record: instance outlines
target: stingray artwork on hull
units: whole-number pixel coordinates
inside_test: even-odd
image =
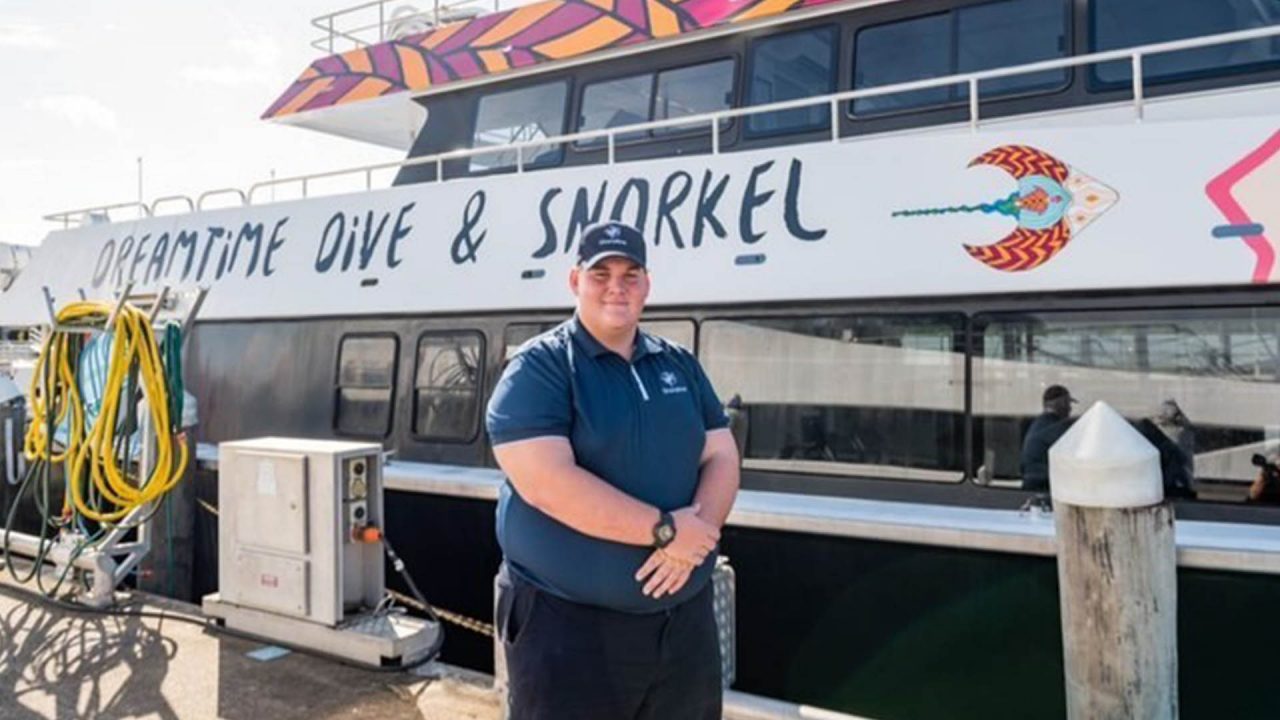
[[[1011,272],[1031,270],[1044,264],[1059,252],[1088,225],[1119,201],[1115,190],[1038,148],[1022,145],[1005,145],[993,149],[974,159],[968,166],[987,165],[1001,168],[1018,181],[1018,188],[1006,197],[988,203],[895,211],[893,217],[908,217],[963,213],[999,214],[1015,219],[1018,224],[1008,235],[990,245],[966,244],[965,249],[973,258],[996,270]]]

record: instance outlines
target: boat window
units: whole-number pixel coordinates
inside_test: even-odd
[[[965,356],[962,349],[963,315],[847,316],[704,321],[701,325],[699,356],[722,402],[739,405],[733,421],[745,426],[744,468],[766,471],[814,473],[919,481],[956,482],[964,477]]]
[[[978,482],[1045,491],[1048,486],[1046,447],[1096,401],[1106,401],[1159,449],[1167,496],[1226,501],[1247,501],[1259,471],[1250,462],[1255,453],[1270,457],[1280,450],[1280,308],[1242,308],[1093,313],[1056,313],[977,316],[976,333],[982,344],[972,364],[974,428]],[[1059,403],[1059,410],[1071,409],[1067,420],[1043,411],[1056,384],[1079,403]],[[1280,499],[1280,486],[1268,498]]]
[[[532,141],[563,134],[567,91],[567,82],[554,82],[484,96],[479,100],[472,144],[473,148],[492,147]],[[516,167],[516,153],[512,149],[472,156],[470,160],[470,169],[473,173]],[[522,158],[525,168],[531,168],[558,164],[563,156],[560,144],[534,145],[525,149]]]
[[[1091,49],[1102,51],[1268,26],[1280,23],[1280,0],[1093,0],[1091,7]],[[1262,39],[1143,57],[1144,81],[1149,82],[1165,82],[1272,67],[1280,60],[1280,37]],[[1102,84],[1129,84],[1132,77],[1130,61],[1126,60],[1094,66],[1094,79]]]
[[[692,320],[656,320],[641,323],[641,328],[646,332],[662,337],[692,350],[695,342],[695,326]],[[560,320],[555,322],[511,324],[507,327],[504,334],[504,342],[505,346],[504,361],[509,360],[522,345],[529,340],[561,324]]]
[[[733,104],[735,67],[736,63],[732,58],[660,72],[657,77],[657,87],[654,108],[654,120],[663,120],[707,113],[730,108]],[[709,127],[701,123],[696,125],[657,129],[653,135],[665,135],[692,130],[709,131]],[[721,120],[721,129],[727,127],[729,119]]]
[[[835,91],[835,54],[837,46],[837,31],[834,25],[767,37],[754,43],[751,48],[747,105],[758,105],[828,94]],[[746,128],[749,134],[758,136],[830,128],[830,111],[826,104],[812,106],[747,116]]]
[[[483,368],[483,336],[477,332],[426,333],[419,338],[415,376],[413,433],[418,437],[450,441],[469,441],[475,438],[480,404],[479,391]]]
[[[335,416],[335,427],[338,433],[366,437],[385,437],[390,431],[395,385],[398,340],[394,335],[358,336],[343,337],[339,347],[338,376]]]
[[[560,321],[537,323],[523,323],[508,325],[504,333],[504,363],[510,360],[524,343],[559,325]]]
[[[693,322],[689,320],[655,320],[641,323],[640,328],[648,333],[665,339],[692,351],[695,341],[695,327]]]
[[[593,83],[583,89],[582,112],[579,121],[579,132],[619,127],[649,121],[654,79],[652,74],[634,76]],[[577,145],[586,147],[606,145],[606,139],[602,137],[580,141]],[[619,142],[636,139],[644,136],[643,132],[617,134],[614,141]]]
[[[861,89],[1023,64],[1063,57],[1069,53],[1068,3],[1063,0],[1005,0],[864,28],[855,37],[854,89]],[[967,101],[968,83],[855,100],[852,111],[861,115],[894,112]],[[1061,69],[982,81],[978,95],[983,98],[1056,89],[1068,83],[1068,70]]]

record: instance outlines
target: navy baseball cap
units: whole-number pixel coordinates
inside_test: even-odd
[[[619,222],[610,222],[594,226],[585,231],[578,249],[578,265],[583,268],[590,268],[602,260],[611,257],[625,257],[643,268],[646,266],[646,245],[643,235],[635,228]]]
[[[1053,401],[1065,397],[1072,403],[1079,402],[1073,397],[1065,386],[1057,384],[1049,386],[1044,392],[1042,398],[1043,402]]]

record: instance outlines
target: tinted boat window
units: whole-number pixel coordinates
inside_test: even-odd
[[[1280,24],[1280,0],[1093,0],[1091,7],[1091,48],[1101,51]],[[1144,57],[1144,79],[1154,82],[1179,80],[1237,71],[1246,71],[1274,65],[1280,60],[1280,37],[1263,39]],[[1098,65],[1094,71],[1095,79],[1104,83],[1130,83],[1132,77],[1130,63],[1125,61]]]
[[[694,346],[695,336],[694,322],[687,320],[656,320],[641,323],[641,328],[648,333],[662,337],[692,350]],[[504,332],[505,351],[503,360],[509,360],[525,342],[561,324],[557,321],[542,323],[525,323],[509,325]]]
[[[420,437],[443,440],[470,441],[476,435],[479,404],[479,381],[482,376],[483,338],[477,332],[427,333],[419,339],[415,380],[413,432]]]
[[[735,62],[730,59],[720,61],[665,71],[658,74],[654,116],[655,120],[671,119],[722,110],[733,106]],[[654,130],[655,136],[690,130],[710,131],[706,124],[693,125]],[[721,128],[728,125],[728,120],[721,120]]]
[[[338,380],[335,414],[335,429],[342,434],[369,437],[383,437],[390,432],[395,380],[398,340],[393,336],[347,336],[342,339],[339,349]]]
[[[492,94],[481,98],[478,105],[472,147],[480,148],[532,141],[564,133],[565,103],[568,83],[558,82]],[[473,173],[516,167],[516,151],[508,150],[482,154],[470,158],[470,168]],[[560,145],[535,145],[524,150],[522,159],[525,167],[537,167],[560,163],[562,152]]]
[[[861,89],[1029,63],[1066,56],[1069,47],[1068,4],[1061,0],[1010,0],[961,8],[947,12],[874,26],[861,30],[855,38],[854,89]],[[854,100],[854,113],[865,114],[890,112],[963,101],[969,96],[967,83],[946,87]],[[1068,81],[1068,71],[1064,69],[989,80],[981,83],[980,98],[1053,89],[1063,86]]]
[[[964,320],[960,315],[909,315],[705,321],[701,324],[699,355],[722,401],[729,405],[736,396],[741,403],[736,420],[745,425],[744,467],[759,470],[850,475],[891,479],[955,482],[963,479],[965,357],[956,339],[962,337]]]
[[[510,360],[524,343],[559,325],[561,321],[515,324],[507,326],[504,333],[504,362]]]
[[[649,121],[653,87],[653,75],[647,74],[595,83],[586,86],[583,92],[582,109],[578,130],[585,131],[612,128]],[[614,137],[616,141],[633,140],[643,136],[644,132],[620,134]],[[581,146],[604,145],[605,137],[580,141]]]
[[[835,90],[835,70],[834,55],[837,44],[837,28],[829,26],[769,37],[752,43],[747,105],[757,105],[828,94]],[[748,116],[746,126],[749,134],[762,135],[828,128],[831,124],[828,105],[818,104],[814,106]]]
[[[693,322],[688,320],[656,320],[641,323],[641,328],[646,332],[663,338],[691,350],[694,348],[695,336],[695,327]]]
[[[1038,439],[1057,433],[1047,420],[1032,426],[1043,409],[1045,390],[1061,384],[1077,401],[1061,430],[1099,399],[1121,413],[1160,450],[1167,495],[1213,500],[1246,501],[1259,471],[1250,463],[1253,453],[1271,457],[1280,449],[1280,308],[1250,308],[1099,313],[1057,313],[979,316],[974,323],[983,348],[973,359],[973,406],[979,482],[1044,491],[1047,481]],[[1269,502],[1280,500],[1280,487],[1275,487]]]

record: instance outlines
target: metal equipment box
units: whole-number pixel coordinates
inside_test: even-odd
[[[219,448],[219,594],[222,602],[337,627],[349,613],[377,606],[384,593],[383,548],[379,541],[366,542],[358,536],[362,528],[383,526],[381,446],[375,443],[269,438],[220,443]]]

